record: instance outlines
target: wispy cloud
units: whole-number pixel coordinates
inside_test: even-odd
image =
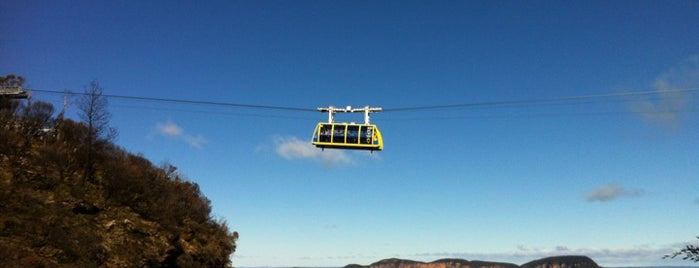
[[[307,141],[303,141],[295,137],[280,137],[275,140],[276,150],[277,154],[286,159],[311,159],[320,161],[329,166],[332,166],[340,164],[351,164],[352,162],[351,158],[343,151],[339,150],[326,150],[322,151],[311,144]]]
[[[585,200],[591,202],[599,201],[600,202],[606,202],[611,201],[617,199],[621,197],[630,196],[637,196],[642,194],[642,190],[632,190],[626,189],[614,183],[604,185],[600,186],[585,195]]]
[[[202,148],[208,141],[201,135],[191,135],[185,132],[180,126],[173,122],[168,121],[164,123],[156,123],[156,129],[160,135],[161,135],[184,141],[193,147],[198,148]]]
[[[337,224],[333,223],[327,223],[322,226],[323,229],[331,230],[338,229],[339,226]]]
[[[188,143],[192,146],[196,148],[202,148],[204,144],[206,144],[208,142],[206,138],[205,138],[201,135],[183,135],[182,138]]]
[[[183,131],[181,127],[176,124],[171,122],[166,122],[168,123],[158,123],[157,122],[156,127],[161,134],[166,136],[175,137],[182,135]]]
[[[653,86],[655,87],[659,94],[654,98],[647,97],[631,104],[630,109],[645,121],[651,124],[666,127],[676,127],[680,125],[681,114],[691,108],[691,95],[684,93],[669,93],[664,91],[682,89],[691,89],[699,87],[699,55],[695,55],[683,61],[676,66],[659,75],[656,79]]]

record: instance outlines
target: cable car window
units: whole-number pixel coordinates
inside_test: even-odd
[[[360,143],[363,144],[371,144],[372,142],[372,127],[370,126],[363,126],[361,127],[360,136]]]
[[[353,125],[355,126],[351,125],[347,127],[347,143],[357,144],[358,142],[359,126]]]
[[[335,125],[334,129],[333,138],[333,143],[344,143],[345,141],[345,131],[346,125]]]
[[[321,125],[320,129],[319,130],[319,141],[322,142],[329,142],[331,141],[332,125]]]

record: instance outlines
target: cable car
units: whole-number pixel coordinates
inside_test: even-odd
[[[0,88],[0,97],[8,97],[14,99],[26,99],[30,97],[29,93],[21,87],[19,86],[4,86]]]
[[[369,113],[380,111],[382,108],[372,108],[368,107],[353,109],[349,106],[344,109],[336,108],[331,106],[327,108],[317,108],[323,112],[328,112],[329,116],[328,122],[322,122],[318,123],[314,131],[312,139],[312,144],[317,147],[323,149],[328,148],[379,151],[383,150],[383,138],[377,126],[369,123]],[[336,112],[355,112],[362,111],[365,113],[365,124],[347,123],[335,123],[332,115]]]
[[[350,123],[319,123],[316,127],[313,135],[312,144],[320,148],[354,149],[363,150],[372,150],[381,151],[383,148],[383,140],[380,132],[376,125],[369,125]]]

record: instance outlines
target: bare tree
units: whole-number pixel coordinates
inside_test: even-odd
[[[100,141],[112,141],[116,136],[116,130],[109,127],[109,122],[111,115],[107,108],[108,104],[108,100],[103,94],[103,90],[97,81],[93,80],[85,88],[85,90],[78,102],[79,115],[82,121],[87,125],[88,131],[86,139],[86,148],[85,171],[83,175],[83,184],[87,178],[91,179],[94,174],[94,157],[95,145]]]

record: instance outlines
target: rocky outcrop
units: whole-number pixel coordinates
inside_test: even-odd
[[[518,267],[517,265],[509,263],[496,262],[478,261],[471,261],[471,267],[474,268],[503,268],[501,267],[510,268],[514,268]]]
[[[344,268],[600,268],[593,260],[585,256],[559,256],[557,257],[551,257],[533,261],[520,266],[515,264],[498,262],[476,261],[471,261],[460,259],[442,259],[427,263],[423,262],[408,260],[394,258],[382,260],[371,264],[367,266],[353,264],[345,266]]]
[[[537,260],[527,263],[521,266],[523,268],[599,268],[600,266],[590,258],[585,256],[558,256],[554,257],[550,257]]]
[[[180,177],[173,166],[157,167],[145,158],[128,152],[107,140],[85,140],[90,131],[85,124],[66,119],[51,119],[51,104],[36,101],[28,106],[13,105],[0,101],[0,122],[12,122],[8,124],[0,123],[0,267],[231,267],[230,255],[235,251],[237,232],[231,233],[225,223],[211,216],[211,203],[201,192],[197,184]],[[35,124],[36,118],[51,121],[52,133],[40,132],[43,124]],[[86,150],[91,151],[92,161],[87,161]],[[93,142],[93,148],[84,146]]]
[[[416,261],[400,259],[394,258],[390,258],[392,259],[387,259],[376,262],[368,266],[368,268],[427,268],[425,263]]]
[[[461,259],[442,259],[428,263],[410,260],[392,258],[379,261],[366,266],[354,264],[345,266],[344,268],[515,268],[519,266],[513,264],[477,261],[472,262]]]

